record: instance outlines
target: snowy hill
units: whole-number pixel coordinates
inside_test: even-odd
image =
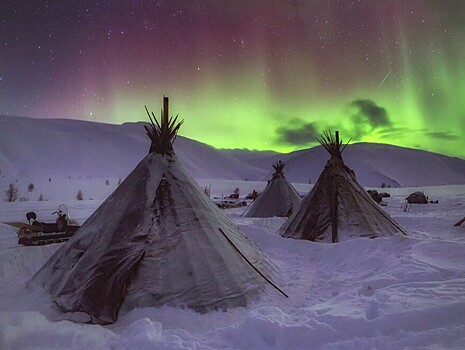
[[[406,187],[465,184],[465,160],[416,149],[405,148],[386,144],[364,143],[349,144],[343,153],[345,164],[355,171],[358,180],[363,186],[380,187],[383,183],[392,187]],[[264,179],[270,178],[273,169],[270,165],[279,160],[286,161],[285,175],[291,182],[302,183],[315,183],[330,155],[320,146],[313,148],[294,152],[287,154],[280,154],[255,158],[257,167],[268,169],[268,174]],[[239,159],[246,163],[250,157],[243,152],[233,154]]]
[[[273,151],[262,151],[243,149],[219,149],[220,152],[226,155],[237,159],[247,164],[255,166],[260,165],[260,167],[266,168],[268,166],[267,162],[262,162],[271,157],[276,156],[280,157],[283,154]]]
[[[126,123],[122,125],[116,125],[74,120],[46,119],[37,119],[8,116],[0,116],[0,184],[4,189],[11,181],[26,184],[30,182],[47,184],[50,180],[64,179],[81,183],[87,178],[86,186],[94,180],[99,187],[106,178],[112,183],[125,178],[129,173],[147,153],[149,142],[141,123]],[[328,154],[320,146],[287,154],[281,154],[270,151],[220,150],[194,140],[179,136],[174,145],[177,154],[187,171],[196,179],[237,180],[267,180],[272,172],[271,164],[278,160],[284,160],[287,164],[285,171],[287,179],[295,183],[315,183],[328,158]],[[392,187],[465,184],[465,160],[419,150],[380,144],[360,143],[348,146],[343,155],[347,165],[354,170],[360,183],[365,186],[379,187],[383,183]]]
[[[46,178],[124,178],[143,158],[148,153],[149,141],[145,134],[142,123],[128,123],[121,125],[116,125],[73,120],[41,119],[1,116],[0,121],[0,174],[11,181],[18,179],[31,181]],[[241,180],[245,178],[258,179],[266,175],[266,171],[257,168],[223,154],[212,147],[193,140],[178,136],[175,145],[176,152],[188,172],[195,178]]]

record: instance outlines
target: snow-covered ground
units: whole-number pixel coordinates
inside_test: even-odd
[[[237,308],[229,311],[200,314],[191,310],[169,307],[136,309],[120,316],[116,324],[105,326],[78,324],[58,319],[47,296],[25,290],[24,284],[60,245],[56,244],[39,247],[18,247],[15,229],[0,223],[0,349],[274,349],[463,349],[465,345],[465,225],[454,227],[454,223],[465,215],[465,186],[424,187],[430,199],[438,200],[439,204],[413,205],[408,212],[400,210],[406,195],[416,189],[408,188],[388,189],[392,195],[385,209],[409,232],[408,236],[374,240],[359,238],[336,244],[315,243],[282,238],[275,232],[285,220],[280,218],[258,219],[240,218],[243,208],[227,210],[232,219],[280,268],[278,283],[289,296],[288,300],[272,289],[247,308]],[[24,220],[24,212],[35,210],[40,220],[52,220],[51,214],[61,201],[31,202],[0,203],[0,222]],[[96,208],[105,196],[101,194],[101,200],[66,201],[72,217],[82,223]],[[240,187],[243,194],[262,183],[199,180],[202,185],[211,185],[213,195],[226,194],[231,188]],[[308,185],[300,185],[299,191],[308,190]]]

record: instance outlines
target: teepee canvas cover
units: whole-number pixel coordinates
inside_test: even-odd
[[[285,179],[283,171],[285,164],[279,160],[278,162],[272,165],[275,171],[270,182],[265,189],[243,214],[244,217],[282,217],[289,216],[300,207],[301,199],[299,195],[292,185]]]
[[[403,228],[398,224],[377,204],[371,198],[356,180],[355,173],[343,163],[342,152],[345,147],[341,148],[342,144],[336,131],[335,137],[326,131],[319,143],[330,153],[331,157],[328,161],[313,188],[301,203],[300,210],[294,213],[283,226],[280,230],[281,236],[315,241],[338,242],[354,236],[378,237],[392,235],[397,233],[406,234]]]
[[[153,116],[151,126],[145,128],[152,141],[149,153],[115,191],[80,228],[70,241],[57,251],[30,281],[29,286],[42,285],[51,295],[53,300],[62,312],[78,315],[81,321],[103,324],[115,322],[120,309],[129,310],[135,307],[170,305],[188,307],[202,312],[214,309],[224,309],[235,306],[243,306],[266,288],[273,271],[267,259],[259,250],[205,195],[199,186],[183,169],[173,151],[172,144],[181,123],[176,124],[176,118],[168,118],[168,101],[165,97],[161,125]]]

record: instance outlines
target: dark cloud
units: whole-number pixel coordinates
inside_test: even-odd
[[[459,140],[460,138],[460,137],[447,131],[444,131],[440,132],[429,132],[425,134],[430,137],[435,139],[446,140],[454,141],[455,140]]]
[[[384,127],[386,128],[381,128],[376,131],[376,134],[380,136],[383,139],[392,139],[399,138],[403,137],[408,134],[411,135],[421,135],[429,137],[434,139],[441,140],[448,140],[452,141],[459,140],[461,137],[448,131],[434,132],[429,131],[424,128],[419,128],[417,129],[405,127]]]
[[[308,123],[298,118],[293,118],[287,126],[278,127],[275,131],[277,135],[277,140],[275,141],[279,144],[283,144],[299,146],[306,145],[317,142],[316,138],[320,135],[317,128],[316,123],[312,122]]]
[[[386,127],[382,127],[377,129],[376,131],[376,135],[377,135],[382,139],[389,143],[396,139],[402,138],[406,135],[415,133],[417,134],[419,133],[424,134],[426,130],[422,129],[414,129],[407,127],[399,127],[390,126]]]
[[[355,108],[357,110],[353,117],[355,123],[361,123],[366,122],[373,128],[384,126],[390,126],[390,121],[386,109],[377,105],[374,101],[367,99],[358,99],[351,102],[350,106]]]
[[[387,127],[379,130],[376,132],[382,137],[388,137],[394,134],[404,134],[408,132],[411,132],[412,130],[411,128],[403,127]]]

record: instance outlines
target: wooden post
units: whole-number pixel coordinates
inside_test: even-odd
[[[165,96],[163,96],[163,119],[166,121],[168,121],[169,117],[169,98]]]
[[[331,218],[332,230],[332,243],[334,243],[338,242],[338,192],[337,179],[333,176],[330,195],[331,196],[330,205]]]
[[[336,152],[335,156],[342,161],[341,146],[340,140],[339,137],[339,131],[336,130],[335,133],[335,152]]]

